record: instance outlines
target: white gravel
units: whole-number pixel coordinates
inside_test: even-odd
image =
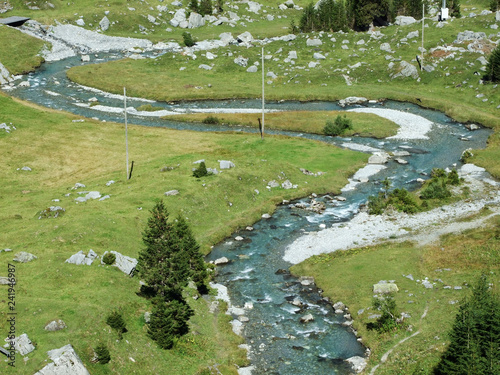
[[[354,112],[371,113],[387,119],[399,125],[400,127],[396,135],[388,138],[391,139],[429,139],[426,135],[432,128],[432,122],[420,116],[414,114],[396,110],[381,108],[356,108],[348,110]]]
[[[309,233],[295,240],[285,251],[283,259],[293,264],[297,264],[314,255],[372,245],[391,238],[409,237],[419,231],[437,232],[439,226],[445,226],[449,223],[476,213],[489,204],[495,206],[500,205],[500,193],[499,189],[491,190],[493,186],[498,186],[498,184],[484,176],[484,170],[467,164],[460,176],[467,176],[466,181],[477,189],[481,190],[483,198],[473,199],[469,201],[461,201],[456,203],[413,215],[401,213],[378,215],[370,215],[364,212],[358,214],[349,222],[335,225],[331,228]],[[482,189],[488,189],[488,193],[484,193]],[[457,226],[457,231],[462,227]]]

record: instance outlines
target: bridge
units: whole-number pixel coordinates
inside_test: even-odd
[[[23,25],[26,21],[30,20],[31,19],[27,17],[11,16],[11,17],[0,19],[0,24],[4,24],[13,27],[18,27]]]

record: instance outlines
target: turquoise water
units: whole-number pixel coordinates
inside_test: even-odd
[[[412,156],[404,158],[410,163],[405,165],[389,162],[386,169],[371,178],[370,182],[361,184],[354,190],[343,193],[347,201],[333,203],[326,199],[327,211],[321,215],[284,206],[279,208],[271,218],[254,223],[254,231],[241,231],[216,246],[206,260],[213,260],[226,255],[232,262],[219,266],[216,281],[227,286],[233,305],[242,307],[251,301],[253,308],[244,311],[249,320],[243,327],[243,335],[251,348],[251,363],[256,367],[255,374],[345,374],[350,372],[342,360],[356,355],[363,356],[365,349],[350,330],[340,324],[345,320],[341,314],[335,314],[330,304],[325,302],[315,287],[304,287],[293,277],[277,270],[287,270],[290,265],[282,259],[286,246],[303,233],[318,230],[320,224],[331,224],[350,220],[369,195],[376,194],[381,188],[380,181],[387,177],[392,180],[392,187],[404,187],[410,190],[417,187],[416,178],[426,178],[433,167],[448,168],[458,165],[461,154],[467,148],[484,148],[490,131],[485,129],[471,132],[441,113],[405,103],[386,102],[383,107],[411,112],[431,120],[434,124],[428,140],[381,140],[356,138],[349,139],[282,132],[278,133],[295,137],[299,136],[338,145],[353,143],[374,147],[385,151],[410,150]],[[100,104],[122,109],[122,100],[89,91],[68,81],[65,72],[67,67],[81,64],[77,58],[43,65],[40,70],[27,76],[31,87],[12,90],[10,94],[51,108],[60,109],[88,117],[96,117],[101,120],[123,122],[122,113],[106,113],[80,107],[77,103],[88,103],[88,98],[97,97]],[[166,109],[187,108],[260,108],[260,100],[238,100],[234,101],[210,101],[182,103],[151,103]],[[129,115],[129,123],[144,125],[203,131],[235,131],[234,127],[210,127]],[[274,102],[266,104],[266,108],[285,110],[341,110],[335,102]],[[314,316],[314,322],[300,323],[300,317],[309,313]],[[289,302],[297,298],[307,307],[300,309]],[[128,105],[138,107],[143,101],[128,99]],[[102,61],[120,56],[99,56]],[[244,237],[245,241],[234,241],[236,235]],[[242,131],[256,131],[246,128],[235,128]],[[342,301],[342,296],[337,296],[337,301]]]

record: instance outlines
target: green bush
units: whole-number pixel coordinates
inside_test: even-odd
[[[103,258],[102,259],[104,263],[108,265],[112,265],[115,261],[116,260],[116,256],[114,253],[108,252],[103,256]]]
[[[396,302],[392,294],[390,294],[384,297],[377,297],[373,299],[373,308],[381,312],[381,316],[375,322],[371,322],[366,325],[369,330],[375,330],[380,333],[384,333],[394,331],[400,328],[404,328],[405,326],[402,319],[398,319],[399,314],[397,310]]]
[[[110,362],[111,358],[109,351],[107,347],[104,343],[100,343],[94,350],[96,357],[98,363],[103,364]]]
[[[182,37],[183,37],[183,41],[185,45],[185,46],[190,47],[194,46],[196,43],[196,42],[192,36],[189,32],[183,32]]]
[[[412,194],[405,189],[395,189],[389,194],[388,205],[392,205],[396,210],[407,213],[415,213],[420,211],[419,205]]]
[[[220,119],[215,116],[207,116],[206,118],[202,120],[202,123],[207,124],[220,124]]]
[[[500,82],[500,47],[496,47],[492,52],[488,60],[487,68],[486,73],[483,78],[484,80],[494,82]]]
[[[379,193],[377,196],[373,195],[368,198],[368,213],[374,215],[378,215],[382,214],[387,206],[387,203],[385,198],[384,197],[383,193]]]
[[[447,189],[445,179],[433,179],[424,189],[421,194],[421,199],[443,199],[447,198],[451,196],[451,192]]]
[[[208,175],[209,174],[207,170],[206,166],[204,162],[201,162],[198,168],[193,171],[193,176],[197,178],[200,178]]]
[[[448,174],[447,179],[447,183],[453,185],[459,185],[460,181],[458,173],[455,168]]]
[[[333,122],[329,120],[327,121],[323,131],[325,135],[333,136],[337,136],[342,134],[348,129],[352,129],[352,120],[348,119],[345,115],[342,118],[339,114],[334,122]]]
[[[122,338],[123,333],[127,332],[126,325],[121,313],[115,310],[106,318],[106,322],[109,326],[117,331],[120,339]]]

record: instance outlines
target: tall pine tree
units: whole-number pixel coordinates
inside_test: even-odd
[[[209,291],[206,283],[208,275],[207,271],[207,267],[200,252],[200,247],[193,235],[192,232],[184,218],[179,213],[179,215],[174,225],[174,227],[178,241],[179,250],[186,253],[187,256],[192,279],[195,283],[200,293],[205,294]]]
[[[140,252],[138,262],[137,269],[142,279],[146,282],[148,286],[154,290],[155,294],[167,300],[177,299],[182,300],[182,290],[187,284],[190,273],[188,254],[180,249],[177,234],[172,224],[168,222],[168,212],[162,200],[158,201],[151,211],[151,216],[148,220],[146,229],[143,233],[143,241],[146,247]]]
[[[496,47],[491,54],[488,60],[487,68],[485,76],[482,78],[485,80],[493,82],[500,82],[500,47]]]

